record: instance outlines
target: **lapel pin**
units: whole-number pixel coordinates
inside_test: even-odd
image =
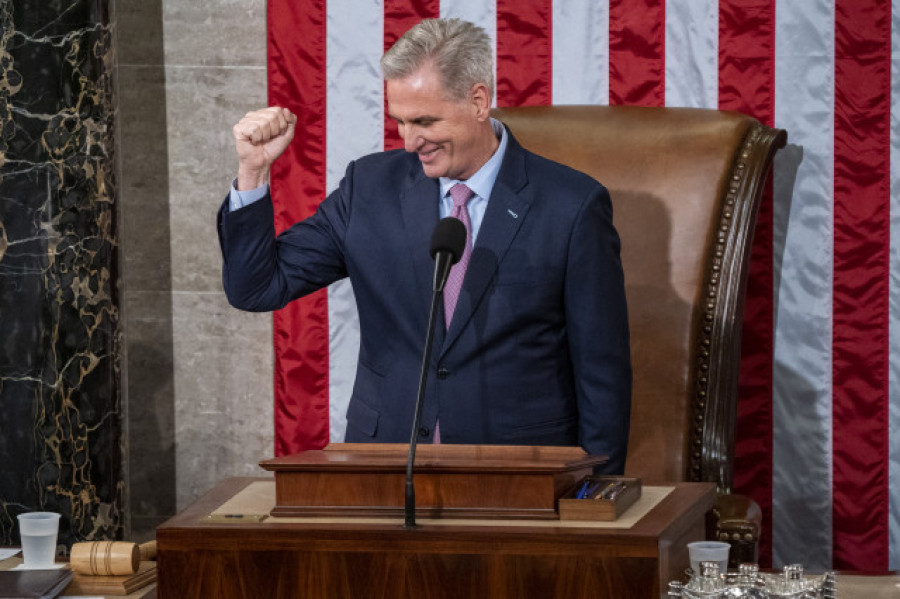
[[[512,217],[516,219],[518,218],[518,214],[509,209],[508,208],[508,212]]]

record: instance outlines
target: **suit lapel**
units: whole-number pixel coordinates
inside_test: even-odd
[[[493,189],[475,244],[452,321],[443,345],[442,354],[448,350],[472,317],[514,238],[526,218],[530,205],[530,197],[521,190],[527,183],[525,168],[525,152],[507,129],[509,138],[505,157]]]
[[[415,309],[426,315],[430,307],[434,265],[429,255],[430,239],[439,217],[439,207],[438,203],[439,187],[437,180],[427,178],[419,167],[418,172],[413,171],[410,177],[410,183],[401,193],[400,201],[404,227],[408,240],[409,254],[415,278],[415,289],[420,290],[416,295]]]

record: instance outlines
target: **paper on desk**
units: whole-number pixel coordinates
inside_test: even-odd
[[[10,570],[51,570],[67,568],[68,564],[63,562],[59,562],[48,566],[32,567],[28,566],[24,563],[20,564]]]
[[[0,549],[0,561],[7,559],[16,555],[22,550],[16,547],[15,549]]]

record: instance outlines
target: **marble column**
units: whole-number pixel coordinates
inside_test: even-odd
[[[121,535],[123,516],[122,430],[118,330],[116,207],[113,130],[114,116],[112,31],[109,0],[0,0],[0,212],[0,546],[18,543],[16,515],[27,510],[49,510],[61,513],[60,546],[84,539],[115,538]]]

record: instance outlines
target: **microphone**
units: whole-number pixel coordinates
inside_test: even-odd
[[[440,220],[433,233],[431,239],[430,255],[435,261],[433,291],[442,292],[452,266],[458,262],[464,251],[467,238],[467,233],[464,225],[459,219],[452,217],[447,217]]]
[[[415,495],[413,481],[413,469],[422,409],[438,308],[444,287],[452,266],[459,261],[464,251],[467,238],[466,228],[460,220],[452,217],[446,217],[439,221],[432,235],[430,253],[435,262],[432,300],[424,350],[408,456],[405,493],[405,528],[415,528]]]

